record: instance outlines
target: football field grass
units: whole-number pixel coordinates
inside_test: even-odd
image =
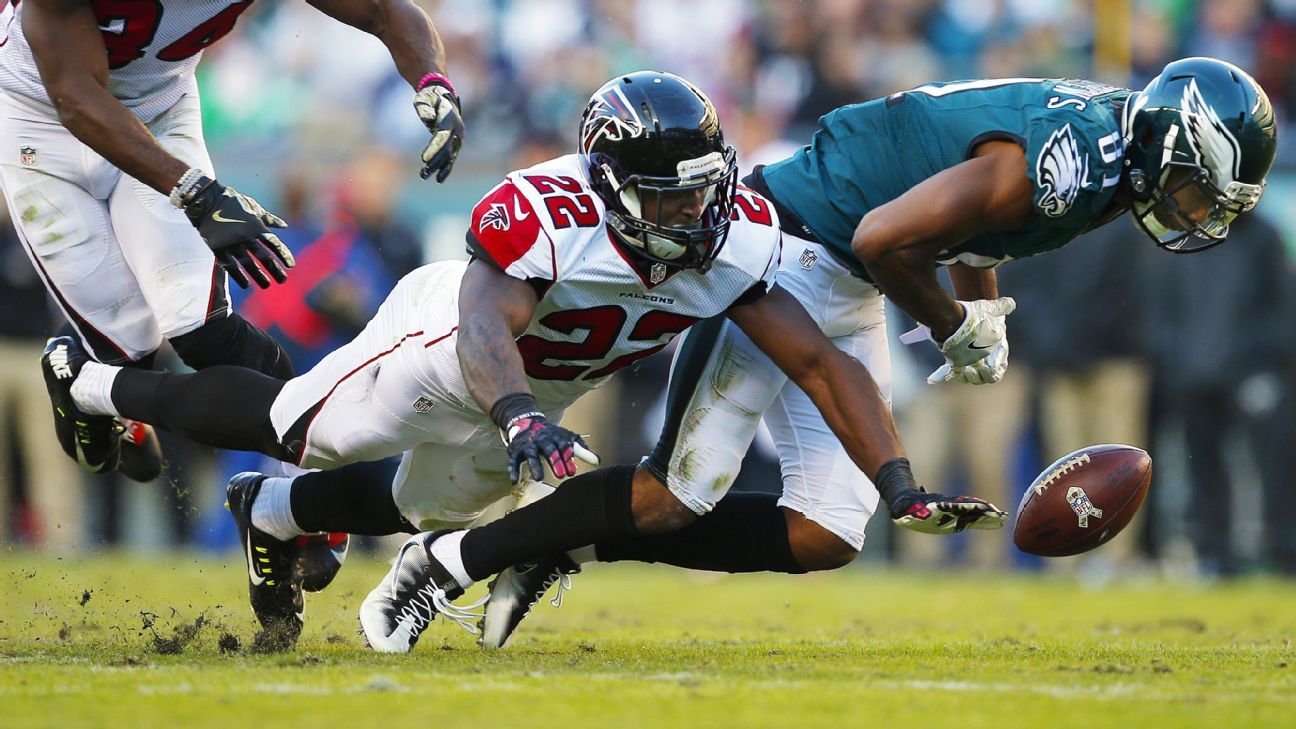
[[[297,652],[257,656],[246,651],[255,624],[245,601],[245,570],[240,558],[111,556],[68,560],[7,551],[0,577],[0,726],[143,726],[516,727],[768,726],[773,727],[1296,727],[1296,584],[1258,580],[1206,587],[1151,580],[1088,589],[1067,578],[1024,575],[980,578],[947,574],[938,579],[861,568],[809,576],[705,576],[664,567],[595,565],[578,577],[561,610],[542,602],[508,650],[484,653],[454,624],[433,624],[412,655],[384,656],[367,652],[355,633],[357,604],[386,569],[378,560],[352,559],[329,591],[308,600],[307,627]]]

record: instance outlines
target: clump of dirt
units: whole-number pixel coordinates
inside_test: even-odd
[[[218,651],[223,654],[238,653],[241,649],[241,644],[238,637],[229,632],[223,632],[218,639]]]
[[[90,600],[92,596],[92,590],[88,589],[85,589],[82,596],[79,601],[79,605],[84,607]]]
[[[285,621],[262,629],[255,635],[251,648],[251,652],[261,654],[286,652],[295,648],[299,636],[300,628],[289,621]]]
[[[161,635],[155,627],[159,616],[153,613],[141,611],[141,617],[144,629],[149,631],[152,635],[152,649],[160,655],[179,655],[195,639],[208,624],[205,613],[201,614],[191,623],[186,623],[176,626],[173,630],[173,635],[168,637]]]

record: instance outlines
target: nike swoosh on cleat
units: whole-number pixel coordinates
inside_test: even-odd
[[[93,473],[98,473],[104,470],[106,466],[106,462],[97,464],[93,464],[89,462],[84,453],[80,439],[75,442],[76,459],[79,465],[84,469]]]
[[[255,586],[259,586],[264,583],[266,578],[257,574],[254,566],[255,559],[251,542],[250,527],[246,542],[246,556],[250,581]]]

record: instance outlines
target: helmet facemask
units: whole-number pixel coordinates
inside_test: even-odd
[[[608,216],[613,232],[624,243],[649,260],[680,268],[696,268],[705,272],[719,253],[727,237],[737,179],[736,152],[729,146],[724,153],[712,152],[701,157],[678,162],[676,176],[656,176],[641,174],[619,175],[614,161],[604,155],[591,155],[617,204],[609,207]],[[697,219],[680,225],[678,211],[687,203],[688,196],[697,201],[702,213]]]
[[[1199,165],[1171,162],[1164,167],[1160,178],[1145,197],[1137,196],[1139,187],[1147,188],[1146,178],[1137,170],[1130,176],[1137,195],[1132,205],[1134,219],[1139,228],[1162,248],[1175,253],[1190,253],[1203,251],[1225,241],[1231,222],[1240,214],[1251,210],[1261,197],[1265,186],[1232,181],[1222,190],[1213,182],[1210,170]]]

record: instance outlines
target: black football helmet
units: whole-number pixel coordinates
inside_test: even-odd
[[[727,239],[737,178],[736,151],[725,143],[715,108],[702,92],[683,78],[665,72],[641,71],[619,76],[602,86],[591,98],[581,117],[579,148],[592,186],[606,205],[608,223],[615,241],[630,253],[655,263],[707,271]],[[683,227],[664,223],[659,212],[645,211],[644,200],[691,192],[702,196],[702,214],[695,226]]]
[[[1248,74],[1231,64],[1213,58],[1195,57],[1172,62],[1140,92],[1131,95],[1125,109],[1127,144],[1125,162],[1135,222],[1158,246],[1177,253],[1199,252],[1225,241],[1232,219],[1254,207],[1264,191],[1266,175],[1276,156],[1276,118],[1265,92]]]

